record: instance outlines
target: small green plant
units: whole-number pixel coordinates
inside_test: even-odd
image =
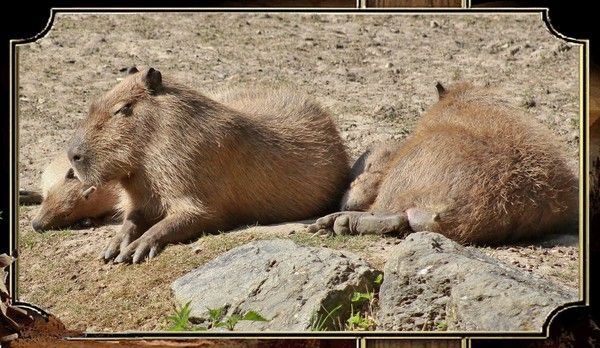
[[[167,319],[171,322],[171,326],[167,329],[170,331],[190,331],[189,315],[191,311],[190,305],[191,301],[183,306],[176,310],[174,315],[168,316]]]
[[[346,323],[346,330],[351,331],[357,330],[361,331],[373,329],[375,325],[375,323],[372,317],[373,307],[375,300],[374,292],[354,292],[351,299],[351,314]],[[355,311],[355,304],[357,308],[364,309],[364,314],[362,310]],[[366,309],[365,307],[365,303],[367,303]]]
[[[369,301],[373,300],[374,296],[374,293],[372,292],[364,292],[366,293],[360,292],[354,292],[352,296],[351,301],[353,303],[361,303],[365,301]]]
[[[374,291],[369,291],[368,286],[365,292],[353,292],[351,300],[351,314],[346,323],[346,330],[352,331],[357,330],[363,331],[366,330],[371,330],[375,329],[374,310],[377,303],[377,298]],[[383,281],[383,274],[378,274],[374,281],[373,281],[377,288]]]
[[[225,307],[220,307],[218,308],[212,309],[208,308],[210,321],[214,323],[221,321],[223,319]]]
[[[225,307],[213,308],[215,309],[208,308],[209,316],[209,326],[202,326],[192,325],[189,320],[189,317],[191,310],[189,301],[186,304],[175,311],[175,314],[167,317],[171,324],[168,330],[171,331],[187,331],[206,330],[210,327],[223,327],[229,330],[233,330],[238,322],[242,320],[253,321],[269,321],[256,311],[247,311],[244,315],[234,314],[230,316],[225,316]]]
[[[362,292],[356,291],[352,293],[350,307],[350,315],[345,324],[341,323],[340,316],[337,317],[340,327],[345,327],[345,330],[353,331],[358,330],[362,331],[367,330],[374,330],[376,325],[374,318],[374,310],[377,303],[377,297],[375,291],[369,291],[369,285],[366,285],[366,292]],[[312,331],[323,331],[327,329],[327,323],[336,321],[333,319],[342,306],[342,303],[330,310],[322,306],[325,313],[314,313],[311,317],[309,329]],[[373,281],[375,288],[379,287],[383,281],[383,274],[378,274]]]
[[[335,315],[335,313],[339,311],[342,306],[341,304],[331,310],[327,310],[327,308],[321,306],[326,313],[326,315],[315,313],[311,316],[309,330],[312,331],[325,331],[327,322]]]
[[[441,331],[447,331],[448,327],[448,326],[447,322],[443,321],[441,321],[436,324],[436,330]]]
[[[244,315],[234,314],[230,316],[226,317],[223,316],[224,308],[223,307],[215,309],[209,309],[213,327],[223,327],[231,331],[232,331],[237,323],[242,320],[253,321],[268,321],[258,313],[254,311],[247,311]],[[213,317],[212,312],[219,315]]]
[[[367,330],[373,327],[373,320],[365,314],[360,312],[356,312],[349,317],[347,321],[346,329],[352,331],[357,330],[362,331]]]

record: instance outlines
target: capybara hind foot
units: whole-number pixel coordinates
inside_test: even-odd
[[[330,214],[318,219],[312,224],[308,226],[308,231],[317,235],[355,235],[372,234],[381,235],[395,233],[403,234],[411,231],[406,214],[375,214],[368,212],[351,212],[341,212]]]
[[[415,232],[428,231],[439,231],[438,225],[440,220],[440,217],[438,213],[433,212],[417,208],[410,208],[406,210],[406,213],[411,230]]]

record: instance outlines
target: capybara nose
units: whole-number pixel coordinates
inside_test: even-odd
[[[34,219],[32,222],[32,227],[34,231],[38,232],[42,232],[43,230],[43,224],[39,221]]]
[[[84,157],[83,155],[77,146],[72,146],[67,150],[68,157],[70,161],[73,165],[76,163],[83,161]]]

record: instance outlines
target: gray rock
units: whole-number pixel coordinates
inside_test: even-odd
[[[577,300],[577,293],[561,286],[522,270],[517,269],[472,248],[463,246],[437,233],[421,232],[412,234],[397,246],[384,268],[384,280],[379,293],[380,308],[378,314],[379,330],[433,330],[446,329],[453,331],[540,331],[545,320],[552,310],[563,304]]]
[[[177,303],[181,305],[191,301],[191,317],[194,322],[204,322],[208,320],[208,308],[226,307],[228,317],[233,314],[242,314],[249,310],[257,312],[270,321],[265,322],[241,321],[235,326],[235,331],[261,331],[265,330],[302,331],[310,330],[312,318],[316,315],[322,318],[326,316],[325,310],[330,311],[339,304],[343,306],[326,326],[330,329],[337,329],[338,318],[343,324],[350,314],[350,299],[354,291],[365,291],[367,287],[372,288],[375,278],[379,272],[373,269],[364,261],[351,253],[322,248],[301,247],[288,240],[264,240],[249,243],[231,250],[202,266],[174,281],[171,286]]]

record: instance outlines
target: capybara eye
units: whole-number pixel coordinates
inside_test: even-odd
[[[115,113],[115,115],[119,114],[128,115],[130,114],[132,109],[132,105],[131,103],[127,103],[118,110]]]

